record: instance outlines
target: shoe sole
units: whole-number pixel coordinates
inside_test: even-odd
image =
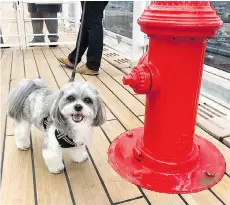
[[[99,75],[99,73],[91,74],[87,74],[89,73],[85,74],[80,74],[83,75],[95,76]]]
[[[75,67],[72,65],[70,65],[66,63],[59,59],[57,59],[59,62],[63,64],[69,68],[73,69]]]

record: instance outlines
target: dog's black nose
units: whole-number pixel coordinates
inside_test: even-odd
[[[81,106],[83,105],[78,104],[76,105],[75,105],[74,109],[77,111],[81,111],[83,107]]]

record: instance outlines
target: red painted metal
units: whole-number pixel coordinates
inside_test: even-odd
[[[152,190],[169,193],[186,193],[195,192],[206,189],[214,185],[223,177],[226,167],[224,159],[222,155],[216,147],[206,140],[194,134],[199,96],[202,76],[206,39],[214,36],[223,23],[211,7],[209,2],[199,2],[189,1],[173,2],[157,1],[151,3],[148,9],[146,9],[138,21],[142,31],[146,33],[150,38],[149,49],[129,75],[123,78],[124,85],[130,85],[136,93],[142,94],[146,94],[146,102],[145,123],[144,128],[137,128],[122,134],[113,142],[109,149],[109,161],[112,167],[123,177],[129,181],[142,187]]]

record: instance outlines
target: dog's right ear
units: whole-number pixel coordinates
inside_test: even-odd
[[[65,121],[63,116],[60,111],[59,107],[59,103],[63,95],[63,93],[61,90],[58,96],[52,106],[50,113],[51,118],[55,121],[53,122],[62,123],[62,125]]]

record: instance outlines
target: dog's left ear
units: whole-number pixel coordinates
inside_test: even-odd
[[[93,123],[93,126],[97,127],[98,126],[102,125],[106,120],[106,115],[105,106],[102,100],[98,94],[97,96],[97,105],[98,107],[96,116]]]
[[[62,114],[61,113],[59,109],[59,103],[63,95],[63,93],[61,90],[57,98],[52,106],[50,113],[51,118],[56,122],[59,124],[62,123],[66,122],[65,121]]]

